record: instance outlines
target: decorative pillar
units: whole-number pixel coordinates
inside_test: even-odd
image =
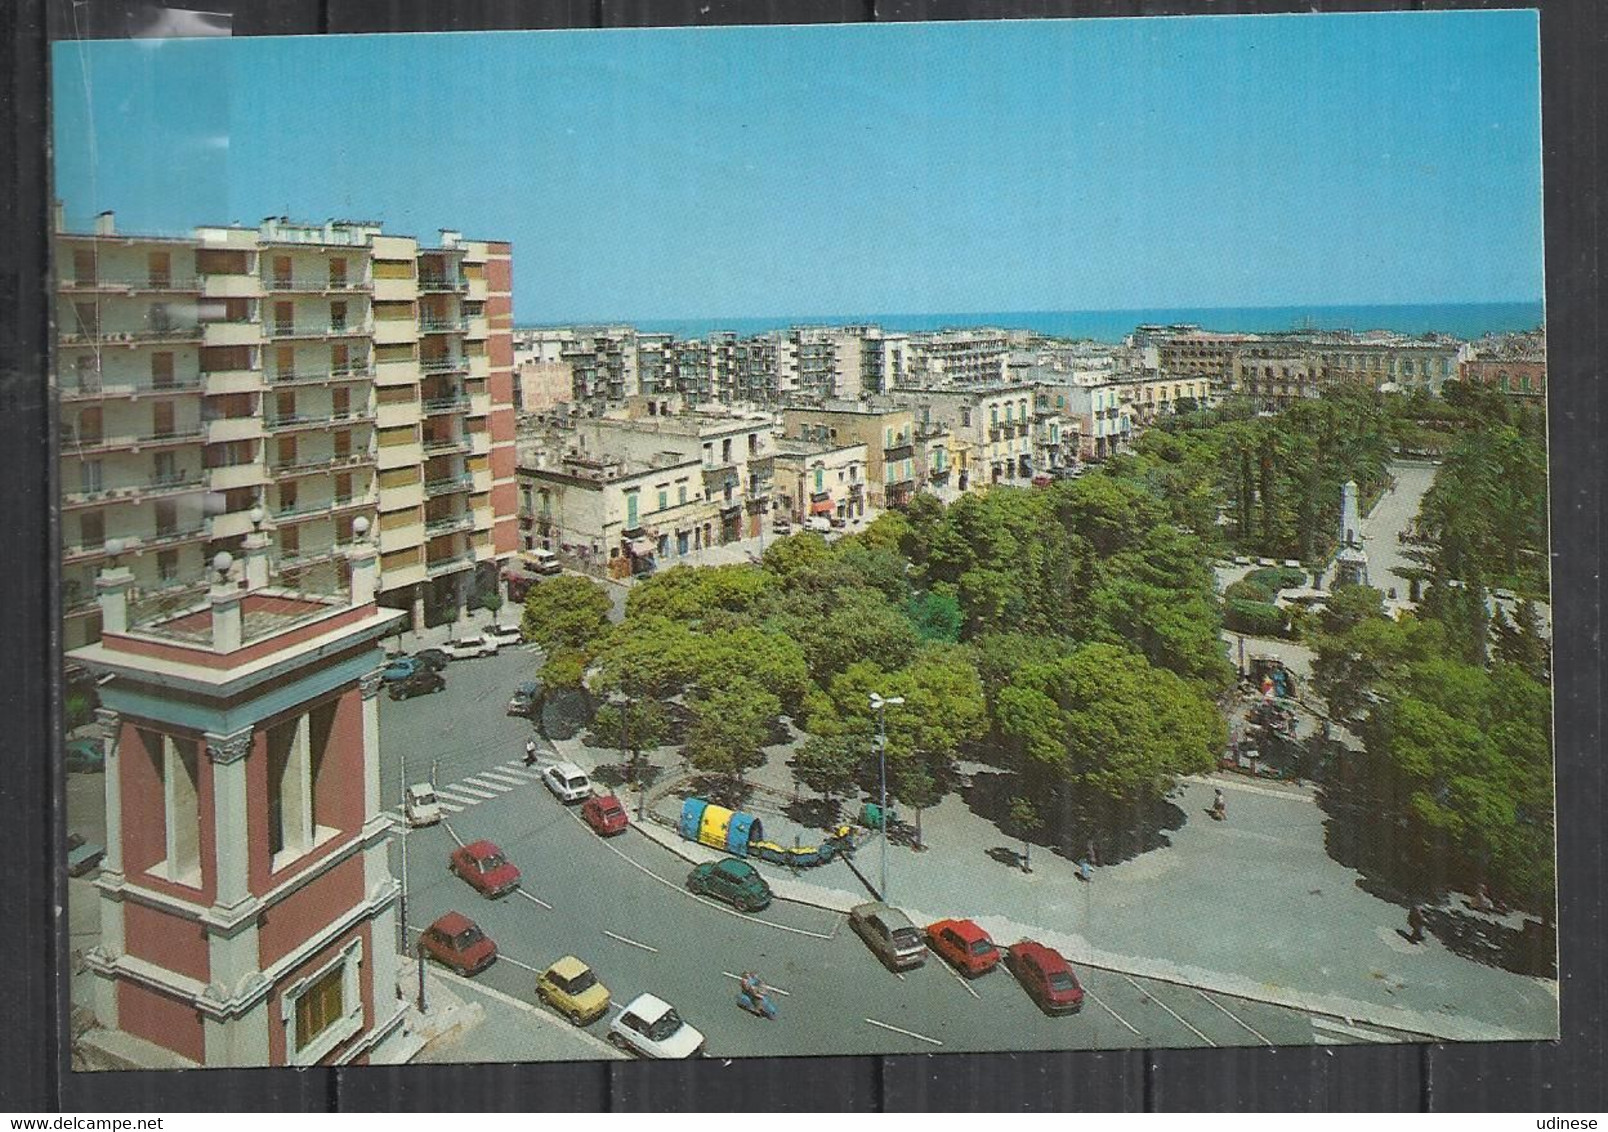
[[[116,711],[99,707],[95,714],[102,733],[104,749],[105,853],[95,884],[100,893],[99,904],[101,934],[97,950],[102,961],[114,961],[123,954],[125,947],[124,911],[123,904],[121,766],[120,754],[122,719]],[[90,965],[95,974],[94,1012],[98,1023],[109,1030],[119,1028],[117,981],[101,962]]]
[[[133,572],[127,567],[112,565],[102,570],[96,578],[97,599],[101,610],[103,633],[122,633],[128,629],[128,592],[133,582]],[[120,540],[109,540],[108,552],[115,555],[121,548]]]
[[[226,836],[224,832],[232,830],[241,835],[248,827],[247,774],[247,758],[253,743],[253,730],[250,726],[228,734],[205,733],[204,737],[207,755],[211,763],[216,853],[216,906],[224,911],[236,908],[250,896],[249,879],[249,852],[246,838],[242,835]]]
[[[269,577],[269,562],[270,538],[261,528],[265,517],[263,507],[253,507],[249,515],[254,529],[243,539],[243,568],[246,590],[251,591],[267,588]]]
[[[228,654],[237,651],[243,644],[243,623],[240,588],[229,576],[234,557],[225,551],[220,551],[214,558],[212,563],[217,576],[210,590],[212,645],[215,651]]]

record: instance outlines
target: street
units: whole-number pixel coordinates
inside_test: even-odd
[[[436,760],[439,792],[449,811],[442,825],[406,833],[408,924],[413,933],[452,909],[472,917],[498,943],[503,958],[475,981],[530,1002],[539,970],[568,953],[590,964],[620,1004],[647,990],[669,1001],[708,1038],[710,1055],[724,1057],[902,1051],[1204,1046],[1392,1040],[1389,1032],[1239,998],[1093,967],[1078,970],[1088,996],[1081,1014],[1057,1018],[1044,1015],[1003,968],[968,982],[930,955],[926,967],[897,976],[882,967],[836,911],[779,901],[757,916],[742,915],[683,889],[689,863],[637,832],[602,840],[545,789],[520,759],[528,722],[504,715],[508,692],[535,667],[531,652],[513,648],[495,657],[449,665],[447,691],[413,700],[382,703],[382,761],[394,797],[405,753],[411,778],[420,780]],[[456,843],[479,838],[495,841],[524,872],[523,892],[488,902],[445,869]],[[779,990],[780,1019],[770,1023],[735,1007],[736,974],[753,968]],[[393,870],[402,875],[400,836],[393,851]],[[606,1019],[588,1028],[602,1037]]]

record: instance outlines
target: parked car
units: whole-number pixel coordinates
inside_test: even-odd
[[[439,672],[446,668],[450,660],[447,654],[439,648],[425,648],[413,654],[413,658],[418,664],[431,670]]]
[[[787,535],[792,533],[792,523],[787,517],[778,517],[773,520],[772,527],[773,533],[777,535]]]
[[[65,769],[69,772],[103,772],[105,768],[104,747],[99,739],[78,738],[67,742],[64,760]]]
[[[498,650],[498,643],[491,638],[477,635],[449,641],[441,646],[441,651],[453,660],[460,660],[495,655]]]
[[[540,685],[535,682],[526,682],[519,684],[508,702],[506,715],[530,717],[539,705]]]
[[[382,681],[388,684],[405,679],[420,669],[421,663],[417,658],[409,656],[396,656],[391,658],[381,673]]]
[[[849,923],[884,964],[895,970],[919,967],[925,963],[926,949],[919,932],[901,911],[881,902],[869,902],[854,907],[849,913]]]
[[[453,851],[449,861],[449,869],[467,882],[484,896],[495,899],[512,891],[520,886],[520,872],[494,843],[487,840],[478,840]]]
[[[524,642],[524,636],[522,628],[518,625],[504,625],[494,624],[485,628],[484,635],[493,640],[501,647],[517,645]]]
[[[81,834],[70,833],[67,842],[67,869],[69,876],[76,877],[83,876],[97,867],[104,856],[105,850],[101,845],[87,841]]]
[[[769,906],[774,896],[769,886],[750,862],[734,859],[725,859],[718,861],[699,864],[689,874],[685,883],[688,890],[694,893],[712,896],[744,912],[760,911]]]
[[[496,945],[474,922],[458,912],[449,912],[436,920],[421,936],[420,945],[427,955],[464,976],[471,976],[488,968],[499,957]]]
[[[592,787],[588,777],[574,762],[562,761],[552,764],[543,770],[542,779],[554,796],[566,803],[571,803],[584,800],[592,794]]]
[[[389,698],[398,701],[418,695],[422,695],[444,690],[446,683],[443,677],[437,672],[421,665],[408,675],[387,684]]]
[[[409,827],[421,827],[431,825],[440,821],[442,816],[439,800],[432,785],[428,783],[419,783],[408,786],[405,794],[404,811]]]
[[[629,824],[629,818],[623,805],[613,793],[596,795],[586,800],[581,809],[581,817],[601,836],[611,836],[625,831]]]
[[[811,515],[803,520],[803,530],[821,533],[828,533],[832,528],[830,520],[823,515]]]
[[[566,956],[553,964],[539,976],[535,988],[538,999],[552,1007],[574,1024],[580,1026],[588,1025],[604,1015],[610,1006],[610,993],[585,963],[573,956]]]
[[[562,566],[554,551],[539,548],[526,552],[524,558],[530,572],[540,575],[550,576],[562,573]]]
[[[991,971],[1000,961],[999,951],[985,931],[973,922],[965,919],[944,919],[931,924],[926,930],[927,944],[942,958],[968,977],[976,977]]]
[[[705,1036],[683,1020],[670,1004],[650,994],[641,994],[620,1010],[611,1021],[607,1037],[611,1044],[644,1057],[656,1059],[683,1059],[699,1056],[704,1052]]]
[[[1004,966],[1016,977],[1031,998],[1047,1013],[1074,1013],[1081,1010],[1085,993],[1068,962],[1055,950],[1031,940],[1022,940],[1008,948],[1003,959]]]

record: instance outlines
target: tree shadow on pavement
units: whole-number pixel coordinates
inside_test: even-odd
[[[1454,906],[1424,907],[1423,912],[1426,930],[1438,938],[1448,949],[1465,958],[1525,975],[1556,978],[1556,931],[1536,920],[1525,919],[1520,928],[1483,915],[1464,911]]]
[[[683,797],[698,797],[733,810],[744,810],[755,790],[752,784],[722,775],[707,775],[699,774],[688,778],[677,791]]]
[[[782,807],[783,814],[794,823],[809,829],[834,830],[842,821],[842,804],[839,799],[818,797],[791,801]]]
[[[1172,845],[1167,832],[1183,827],[1187,816],[1179,806],[1164,798],[1137,804],[1120,804],[1104,798],[1075,799],[1065,795],[1053,799],[1034,798],[1042,822],[1036,829],[1024,830],[1011,819],[1012,799],[1029,792],[1019,774],[982,772],[973,775],[960,794],[972,811],[992,823],[1012,839],[1024,840],[1071,861],[1089,859],[1093,864],[1110,865],[1131,859],[1145,852]]]

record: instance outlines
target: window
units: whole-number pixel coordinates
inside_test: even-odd
[[[80,539],[80,545],[85,548],[101,547],[104,543],[104,516],[102,512],[96,511],[82,513],[79,519]]]
[[[335,288],[344,287],[347,279],[347,266],[345,258],[332,258],[329,262],[329,284]]]
[[[291,985],[283,996],[281,1009],[286,1031],[286,1042],[292,1064],[303,1066],[316,1064],[344,1042],[361,1031],[363,1022],[360,976],[362,961],[362,941],[358,939],[351,942],[329,963],[306,978]]]
[[[201,883],[197,772],[198,746],[196,742],[152,731],[140,731],[141,737],[161,789],[165,857],[151,866],[150,871],[173,882],[194,886]]]
[[[86,494],[96,494],[103,490],[102,462],[98,459],[83,461],[80,466],[80,490]]]
[[[277,255],[272,258],[273,283],[277,287],[287,288],[291,285],[292,271],[292,262],[289,256]]]
[[[346,330],[348,305],[345,301],[331,302],[330,313],[330,329],[336,331]]]
[[[74,276],[75,283],[82,286],[93,285],[96,281],[96,252],[91,249],[80,249],[73,252]]]
[[[757,433],[750,433],[748,436],[748,451],[751,456],[757,455],[759,448],[759,438]]]
[[[267,730],[268,771],[268,830],[273,872],[282,869],[337,832],[316,822],[320,811],[316,787],[333,724],[335,705],[330,702]],[[294,548],[285,544],[296,528],[280,531],[281,553],[294,553]]]
[[[154,331],[160,332],[167,331],[173,328],[173,324],[168,304],[157,302],[150,305],[148,316],[149,327]]]
[[[730,438],[722,439],[722,463],[730,463],[732,460],[732,442]]]
[[[73,303],[76,326],[76,332],[81,335],[92,338],[98,336],[98,304],[92,301],[86,302],[81,301]]]
[[[678,493],[678,504],[685,504],[687,501],[687,488],[684,483],[678,485],[677,491]]]
[[[158,487],[176,485],[180,480],[180,475],[177,468],[175,455],[171,452],[158,452],[153,459],[153,484]]]
[[[179,580],[178,555],[177,550],[159,550],[157,557],[157,570],[160,583],[164,585],[173,585]]]
[[[159,499],[154,502],[155,524],[155,534],[157,538],[169,537],[177,533],[178,528],[177,517],[177,503],[171,499]]]
[[[165,438],[172,437],[175,432],[175,412],[173,403],[169,401],[161,401],[153,404],[153,437],[158,438]]]
[[[627,513],[626,528],[633,530],[639,526],[639,496],[634,490],[626,495],[626,507]]]
[[[819,493],[824,490],[823,486],[824,470],[820,468],[816,468],[814,478],[814,492]]]
[[[166,288],[171,286],[171,260],[169,252],[150,252],[148,256],[148,276],[150,286],[154,288]]]
[[[662,511],[668,508],[668,490],[658,490],[658,510]]]

